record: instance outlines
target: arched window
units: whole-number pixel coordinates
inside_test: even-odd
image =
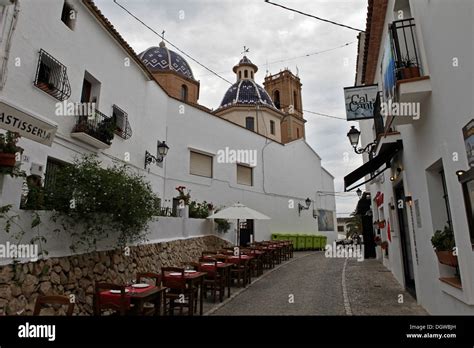
[[[244,77],[247,78],[248,78],[248,70],[245,70],[244,73]]]
[[[295,90],[293,94],[293,98],[294,102],[293,100],[294,108],[296,110],[298,110],[298,106],[297,93]]]
[[[181,100],[186,101],[188,100],[188,89],[186,85],[182,85],[181,88]]]
[[[276,108],[280,109],[280,94],[279,90],[275,90],[273,94],[273,100],[276,107]]]
[[[240,70],[238,74],[239,75],[239,79],[243,78],[242,77],[242,73]]]
[[[254,131],[254,118],[252,117],[246,117],[246,128],[250,130]]]

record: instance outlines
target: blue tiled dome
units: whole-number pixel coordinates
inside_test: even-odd
[[[176,72],[186,77],[194,80],[194,76],[190,67],[184,58],[175,52],[170,50],[165,46],[164,42],[161,42],[159,47],[152,47],[139,54],[139,57],[149,70],[152,72],[171,70]]]
[[[231,105],[240,104],[254,105],[259,104],[267,105],[271,107],[275,107],[270,97],[263,87],[260,86],[252,80],[239,80],[228,89],[224,96],[219,108],[223,108]]]

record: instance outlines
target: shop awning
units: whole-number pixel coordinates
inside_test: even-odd
[[[373,158],[349,174],[344,177],[345,191],[350,191],[355,188],[365,183],[349,188],[353,184],[362,178],[369,174],[373,173],[378,170],[381,166],[385,164],[386,166],[383,170],[390,168],[390,161],[399,151],[403,149],[403,145],[401,140],[397,140],[396,142],[392,142],[383,144],[378,154]],[[370,181],[371,180],[375,177],[371,177]]]

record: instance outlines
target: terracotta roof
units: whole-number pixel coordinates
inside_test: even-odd
[[[368,0],[365,43],[364,50],[362,74],[361,82],[367,84],[372,84],[374,79],[378,57],[385,21],[386,12],[387,10],[388,0]]]

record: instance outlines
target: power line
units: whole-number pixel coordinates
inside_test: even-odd
[[[338,49],[343,48],[352,44],[356,42],[357,41],[352,41],[339,46],[324,50],[307,54],[304,55],[291,58],[274,61],[267,64],[268,65],[289,61],[301,58],[303,58],[328,52]]]
[[[114,3],[120,7],[131,16],[135,19],[152,32],[158,36],[164,41],[187,57],[192,60],[199,65],[218,77],[228,83],[232,85],[232,82],[231,82],[209,68],[192,57],[172,43],[168,40],[164,38],[165,37],[154,30],[154,29],[149,26],[139,18],[132,13],[126,8],[115,0],[114,1]]]
[[[317,115],[320,116],[336,119],[347,121],[347,120],[348,119],[326,114],[313,111],[307,110],[303,110],[304,112]]]
[[[272,65],[278,63],[285,62],[298,59],[300,58],[304,58],[323,53],[329,52],[338,49],[346,47],[352,44],[358,42],[356,41],[352,41],[335,47],[324,50],[306,54],[300,56],[273,61],[265,64],[267,66]],[[219,74],[223,74],[230,73],[229,71],[221,71],[223,72],[219,72]],[[202,77],[208,76],[212,74],[206,74],[204,75],[199,75]]]
[[[366,31],[356,28],[346,25],[329,20],[325,19],[294,9],[275,3],[272,2],[268,0],[265,0],[266,3],[294,12],[313,18],[314,18],[321,21],[336,25],[342,27],[346,28],[360,32],[364,32]]]

